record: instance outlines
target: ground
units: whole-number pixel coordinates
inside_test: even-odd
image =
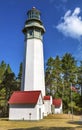
[[[44,120],[36,121],[10,121],[7,119],[2,119],[1,117],[0,122],[0,130],[82,130],[82,120],[81,116],[76,116],[61,114],[62,115],[58,114],[56,115],[50,115],[46,118],[42,119]]]

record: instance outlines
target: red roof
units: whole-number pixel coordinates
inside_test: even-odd
[[[44,100],[50,100],[50,96],[44,96]]]
[[[10,98],[8,103],[11,104],[36,104],[38,100],[39,96],[41,92],[42,91],[17,91],[13,93]]]
[[[53,105],[57,108],[59,108],[61,106],[62,100],[63,99],[53,99]]]

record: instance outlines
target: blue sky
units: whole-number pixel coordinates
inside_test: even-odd
[[[42,20],[46,30],[46,32],[44,35],[44,57],[45,63],[50,56],[55,57],[58,55],[61,57],[67,52],[72,54],[78,61],[82,60],[82,14],[82,1],[80,0],[0,0],[0,63],[3,59],[8,65],[9,63],[12,69],[15,73],[16,75],[18,74],[20,62],[24,61],[23,60],[24,48],[24,36],[22,32],[22,30],[24,26],[24,24],[27,18],[27,11],[33,7],[34,6],[41,11],[41,20]]]

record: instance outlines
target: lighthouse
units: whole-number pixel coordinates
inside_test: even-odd
[[[21,88],[22,91],[28,91],[37,90],[41,90],[42,94],[42,96],[45,96],[45,86],[44,69],[44,63],[43,46],[43,35],[45,31],[45,29],[41,20],[40,17],[41,14],[39,10],[37,10],[34,6],[32,9],[27,12],[28,17],[25,23],[25,25],[23,31],[23,32],[25,36],[25,46],[24,57],[23,68],[23,72]]]
[[[23,29],[23,32],[25,36],[25,49],[24,54],[23,71],[21,87],[21,91],[15,91],[11,96],[8,102],[9,104],[9,120],[38,120],[43,119],[44,116],[46,116],[51,113],[52,96],[46,96],[45,93],[45,85],[44,68],[44,63],[43,46],[43,35],[45,31],[45,29],[42,22],[40,18],[40,11],[34,7],[30,10],[29,10],[27,14],[28,16],[27,21],[26,19],[25,25]]]

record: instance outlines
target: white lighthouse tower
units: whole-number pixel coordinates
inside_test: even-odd
[[[40,11],[38,10],[34,7],[32,9],[28,11],[27,16],[28,14],[28,18],[26,22],[25,21],[25,26],[23,30],[23,32],[25,36],[25,52],[23,68],[23,72],[22,81],[21,90],[24,91],[41,90],[42,94],[42,96],[45,96],[45,87],[44,70],[44,64],[43,47],[43,35],[45,31],[44,27],[41,20],[40,19]]]

